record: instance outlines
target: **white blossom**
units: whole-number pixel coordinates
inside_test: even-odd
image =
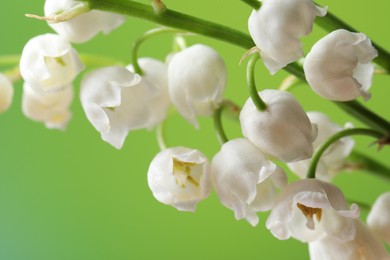
[[[102,139],[119,149],[121,148],[129,131],[144,128],[152,128],[165,119],[167,110],[169,105],[169,101],[166,89],[166,69],[164,64],[158,61],[150,59],[141,59],[140,63],[145,74],[142,78],[137,74],[132,73],[128,69],[120,67],[108,67],[96,70],[86,75],[83,79],[81,83],[80,99],[87,117],[92,124],[101,134]]]
[[[376,234],[390,245],[390,192],[386,192],[377,198],[377,199],[372,207],[370,212],[367,218],[367,223],[372,232]]]
[[[322,156],[318,163],[316,173],[316,178],[326,181],[329,181],[341,170],[345,163],[346,158],[350,155],[354,146],[354,142],[352,138],[348,137],[345,137],[332,144]],[[307,114],[312,124],[317,124],[318,133],[317,137],[313,143],[314,149],[317,149],[333,135],[343,130],[343,128],[333,122],[324,114],[320,112],[308,112]],[[287,164],[289,168],[301,178],[306,178],[306,177],[310,163],[310,159],[289,163]]]
[[[327,236],[315,242],[309,243],[309,251],[311,260],[390,260],[390,254],[386,250],[383,245],[367,228],[360,220],[355,220],[356,234],[353,240],[344,242],[339,241],[337,238]]]
[[[168,80],[169,92],[172,102],[182,116],[186,118],[189,122],[198,127],[196,115],[210,116],[223,100],[223,93],[226,83],[226,70],[224,62],[217,52],[211,48],[202,44],[198,44],[187,48],[173,55],[170,60],[168,66]]]
[[[122,24],[125,20],[122,15],[96,10],[92,10],[83,14],[82,14],[67,21],[56,23],[49,23],[49,26],[59,34],[71,42],[80,43],[88,41],[100,32],[107,34]],[[78,5],[83,2],[71,0],[45,0],[44,13],[47,16],[70,9]]]
[[[352,203],[350,210],[341,191],[335,185],[315,179],[305,179],[290,184],[285,187],[277,199],[266,223],[267,227],[275,237],[282,240],[290,238],[291,236],[303,242],[313,242],[327,235],[333,238],[337,238],[341,241],[351,241],[355,236],[355,232],[354,219],[358,218],[360,213],[358,206]]]
[[[339,101],[349,101],[355,99],[361,95],[367,100],[371,95],[367,92],[371,85],[374,68],[371,62],[378,54],[376,50],[371,44],[370,40],[362,33],[353,33],[343,29],[339,29],[330,33],[315,44],[305,59],[304,65],[304,69],[307,81],[313,90],[322,97],[330,100]]]
[[[14,93],[14,89],[12,83],[8,77],[1,73],[0,74],[0,113],[3,113],[8,110],[12,103]]]
[[[51,92],[56,91],[70,85],[78,74],[83,68],[83,66],[76,52],[72,47],[70,43],[61,36],[54,34],[43,34],[35,37],[29,40],[23,50],[20,61],[20,73],[27,84],[38,91]]]
[[[33,89],[28,83],[25,83],[23,89],[22,106],[22,110],[25,116],[31,119],[39,122],[43,122],[47,128],[51,128],[64,130],[70,120],[72,115],[70,111],[70,106],[73,100],[73,87],[69,86],[59,91],[47,93]]]
[[[209,163],[207,158],[199,151],[183,147],[174,147],[162,151],[155,156],[150,165],[148,172],[148,184],[155,198],[159,201],[165,204],[171,205],[181,211],[195,211],[198,202],[208,196],[211,191],[212,187],[209,170]]]
[[[261,57],[271,74],[275,74],[279,70],[288,64],[297,60],[304,55],[301,43],[299,39],[301,36],[308,35],[312,30],[313,23],[316,16],[323,16],[327,13],[327,8],[321,8],[315,5],[312,0],[263,0],[261,8],[253,11],[248,21],[248,28],[254,42],[259,50]]]
[[[258,217],[256,213],[270,210],[274,203],[277,193],[277,189],[281,188],[287,184],[287,178],[284,172],[273,163],[266,158],[262,151],[252,144],[247,139],[241,138],[232,140],[224,144],[221,149],[214,157],[211,164],[211,173],[213,184],[216,190],[217,194],[223,205],[231,209],[235,212],[235,217],[237,220],[245,218],[252,226],[258,225]]]
[[[259,111],[250,98],[246,102],[240,114],[240,120],[243,135],[246,137],[259,148],[266,153],[273,156],[281,161],[288,162],[296,161],[306,159],[311,157],[313,152],[313,147],[312,143],[316,137],[316,127],[311,124],[309,119],[305,112],[294,96],[287,92],[276,90],[264,90],[258,93],[266,104],[268,108],[264,111]]]

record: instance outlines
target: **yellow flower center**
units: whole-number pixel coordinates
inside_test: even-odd
[[[322,209],[320,208],[316,208],[308,207],[302,204],[298,203],[297,202],[297,206],[301,211],[306,218],[307,222],[306,226],[310,229],[312,229],[312,231],[315,227],[313,217],[315,215],[318,222],[322,221],[321,220],[322,214]]]
[[[194,168],[199,166],[199,164],[181,161],[175,158],[173,158],[173,174],[175,175],[176,179],[176,183],[183,188],[185,188],[188,182],[189,183],[190,183],[197,187],[199,187],[199,182],[191,176],[191,173]]]

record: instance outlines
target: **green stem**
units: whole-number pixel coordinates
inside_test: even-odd
[[[109,57],[101,56],[93,54],[89,54],[81,53],[79,56],[82,62],[86,65],[92,67],[98,67],[111,66],[118,65],[116,66],[121,66],[125,65],[123,62],[119,61],[116,59]]]
[[[247,65],[247,83],[248,85],[251,98],[256,107],[259,111],[263,111],[267,109],[267,105],[265,103],[261,98],[257,90],[255,82],[255,71],[254,73],[256,62],[259,60],[260,56],[258,52],[252,54],[250,59]]]
[[[355,151],[353,151],[351,155],[348,158],[346,163],[347,167],[347,169],[362,170],[367,171],[379,177],[389,179],[390,177],[390,169],[386,166],[367,156],[359,152]]]
[[[313,156],[311,160],[307,175],[307,178],[315,178],[317,165],[320,159],[323,154],[332,144],[336,142],[340,139],[347,136],[356,135],[364,135],[371,136],[378,139],[389,138],[388,136],[384,136],[383,133],[375,130],[369,129],[359,128],[355,128],[353,129],[347,129],[339,132],[330,137],[325,143],[320,146]]]
[[[214,111],[213,118],[215,130],[217,134],[217,137],[221,145],[229,141],[226,135],[222,125],[221,114],[222,116],[222,111],[224,110],[225,106],[222,104],[219,108]]]
[[[143,75],[143,72],[139,65],[138,60],[138,51],[142,43],[146,40],[157,35],[167,33],[185,33],[181,30],[179,30],[171,28],[156,28],[158,29],[153,29],[146,32],[134,42],[132,49],[132,63],[134,68],[134,72],[140,75]]]
[[[251,7],[256,10],[259,10],[261,6],[261,3],[257,0],[240,0],[243,2],[247,4]]]
[[[20,59],[20,55],[3,55],[5,56],[0,56],[0,66],[7,66],[14,65],[18,64]]]
[[[167,146],[165,140],[165,126],[164,122],[162,122],[157,126],[156,130],[156,134],[158,145],[161,151],[167,149]]]

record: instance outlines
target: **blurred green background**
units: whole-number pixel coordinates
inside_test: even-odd
[[[260,224],[254,228],[244,221],[235,221],[233,212],[221,206],[214,192],[207,200],[199,204],[196,213],[179,212],[175,208],[161,204],[154,199],[147,185],[146,175],[149,163],[158,151],[154,131],[135,131],[130,133],[122,150],[117,150],[101,140],[100,135],[87,120],[80,105],[78,94],[80,76],[75,83],[76,94],[72,107],[73,117],[66,131],[48,130],[43,125],[25,118],[21,111],[22,82],[16,83],[14,101],[10,110],[0,117],[0,260],[59,260],[182,259],[287,259],[308,259],[307,245],[293,240],[279,241],[270,234],[264,225],[268,214],[260,214]],[[42,14],[44,0],[0,1],[0,55],[11,54],[20,54],[25,43],[34,36],[52,31],[44,22],[25,18],[24,13]],[[390,0],[375,0],[369,3],[362,0],[327,1],[321,0],[320,4],[329,6],[330,10],[390,51],[390,36],[388,32]],[[215,21],[246,32],[250,8],[238,0],[199,0],[195,1],[165,0],[166,5],[171,9]],[[124,62],[129,62],[132,42],[145,31],[156,25],[138,19],[128,18],[126,23],[108,36],[100,35],[87,43],[74,46],[79,52],[110,56]],[[178,115],[174,115],[167,121],[167,139],[170,146],[181,145],[200,149],[211,159],[219,147],[210,118],[201,118],[201,129],[197,131]],[[245,65],[237,65],[245,50],[201,36],[188,37],[189,44],[203,43],[214,47],[225,59],[229,73],[228,84],[225,96],[242,105],[248,96],[245,83]],[[390,190],[390,183],[363,172],[339,175],[334,181],[344,192],[347,197],[371,204],[380,193]],[[319,98],[305,85],[301,85],[292,91],[307,111],[316,110],[325,112],[335,121],[342,125],[346,122],[352,122],[357,126],[363,126],[330,103]],[[389,120],[390,76],[377,75],[374,79],[372,90],[372,98],[366,105]],[[163,59],[172,50],[172,36],[160,36],[146,42],[141,48],[141,55]],[[260,62],[257,67],[258,88],[276,88],[288,74],[282,71],[272,78]],[[374,146],[369,146],[373,139],[359,136],[357,149],[387,164],[390,157],[389,147],[378,152]],[[304,39],[304,49],[308,52],[312,44],[326,33],[315,25],[313,34]],[[226,131],[230,138],[241,136],[238,123],[225,118]],[[296,179],[290,174],[290,180]]]

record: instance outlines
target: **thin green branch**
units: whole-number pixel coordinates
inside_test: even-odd
[[[256,107],[259,111],[263,111],[267,109],[267,106],[258,93],[256,86],[255,79],[255,67],[256,63],[260,58],[259,52],[255,52],[257,53],[252,54],[249,61],[247,65],[247,85],[248,85],[251,98]]]
[[[240,0],[245,3],[251,7],[256,10],[260,9],[261,5],[261,3],[257,0]]]
[[[222,114],[223,109],[224,111],[225,106],[222,104],[219,108],[215,110],[213,116],[214,126],[217,136],[218,139],[221,145],[229,141],[227,137],[223,128],[221,116]]]
[[[165,126],[164,122],[162,122],[157,126],[156,131],[156,136],[158,144],[159,147],[161,151],[167,149],[167,146],[165,140]]]
[[[341,138],[353,135],[364,135],[371,136],[380,140],[384,139],[389,138],[388,136],[384,136],[382,132],[376,130],[360,128],[356,128],[352,129],[347,129],[339,132],[330,137],[325,143],[320,146],[313,156],[311,160],[307,175],[307,178],[315,178],[317,165],[320,159],[323,154],[333,143],[337,142]],[[390,175],[385,175],[389,178],[390,178]]]
[[[20,55],[4,55],[0,56],[0,66],[7,66],[14,65],[18,64],[20,59]]]
[[[353,151],[351,155],[347,158],[346,167],[346,169],[359,170],[365,171],[375,175],[382,178],[389,179],[390,175],[390,169],[386,166],[371,158],[359,152],[355,151]]]

